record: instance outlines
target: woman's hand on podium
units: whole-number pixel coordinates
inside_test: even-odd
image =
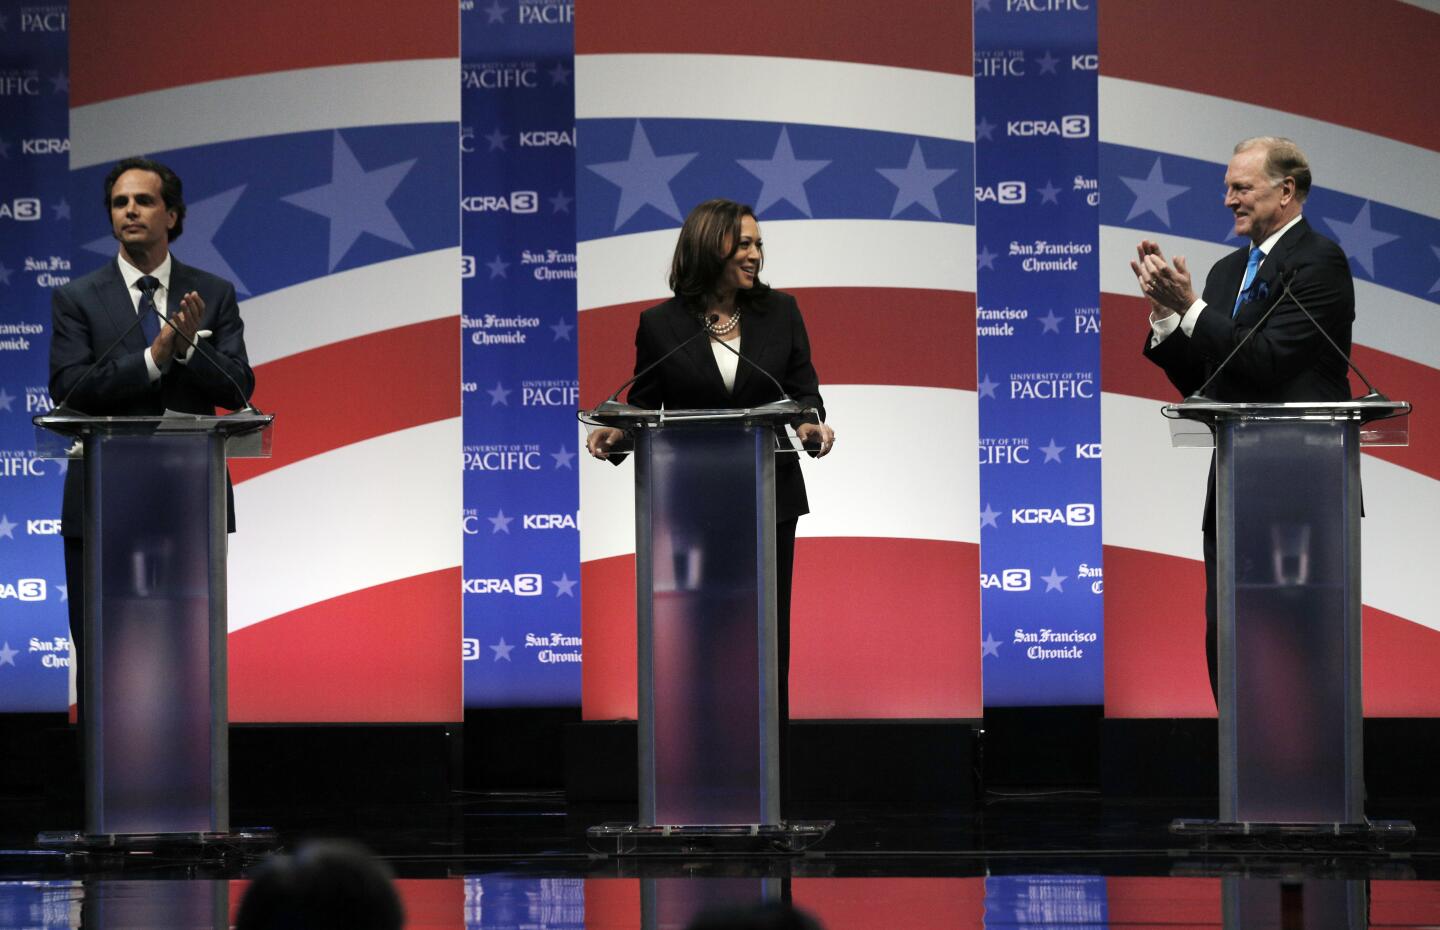
[[[804,423],[795,428],[796,435],[805,447],[809,451],[816,457],[822,457],[829,453],[833,447],[835,440],[835,432],[825,423]]]
[[[611,449],[624,435],[624,431],[618,428],[600,427],[589,433],[586,444],[588,452],[597,459],[607,459]]]

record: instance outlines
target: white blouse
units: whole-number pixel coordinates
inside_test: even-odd
[[[738,355],[718,343],[715,339],[711,339],[710,343],[715,360],[720,372],[727,391],[733,393],[736,376],[740,360]],[[736,352],[740,351],[741,338],[737,336],[733,341],[726,344]]]

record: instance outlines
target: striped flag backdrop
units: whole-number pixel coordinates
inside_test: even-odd
[[[273,459],[233,463],[238,531],[232,538],[229,580],[231,719],[238,721],[450,721],[461,716],[458,134],[459,101],[458,14],[453,0],[418,0],[401,8],[380,0],[316,6],[78,0],[72,14],[72,197],[76,226],[76,275],[115,256],[101,204],[101,180],[114,160],[142,152],[171,164],[185,181],[189,215],[176,257],[234,282],[258,384],[254,403],[277,416]]]
[[[683,212],[706,196],[728,196],[756,204],[768,248],[770,281],[801,297],[840,445],[831,460],[806,464],[815,513],[803,520],[797,562],[792,707],[796,716],[963,716],[979,712],[976,533],[973,205],[969,197],[975,130],[970,77],[970,19],[1000,10],[1041,13],[1085,1],[974,0],[973,9],[832,4],[811,16],[780,14],[759,3],[713,10],[652,5],[580,16],[577,35],[578,164],[582,403],[597,401],[626,374],[637,311],[665,296],[665,264]],[[1404,92],[1432,81],[1436,14],[1395,0],[1369,5],[1328,3],[1259,56],[1238,53],[1235,37],[1256,33],[1254,8],[1232,3],[1103,5],[1100,16],[1101,266],[1107,713],[1116,717],[1213,715],[1204,672],[1199,523],[1207,456],[1171,449],[1158,406],[1175,398],[1166,381],[1138,353],[1146,322],[1126,262],[1138,237],[1157,237],[1201,272],[1234,245],[1219,193],[1232,142],[1257,133],[1291,134],[1310,152],[1318,178],[1306,215],[1347,250],[1358,281],[1357,358],[1391,395],[1424,404],[1434,394],[1432,306],[1440,290],[1434,134],[1423,97]],[[1370,715],[1440,714],[1440,693],[1428,684],[1440,626],[1419,560],[1439,511],[1422,417],[1412,447],[1365,455],[1365,704]],[[628,467],[582,469],[586,717],[633,715],[633,573]]]
[[[1362,522],[1365,712],[1372,716],[1433,716],[1440,713],[1434,670],[1440,663],[1440,613],[1428,558],[1440,512],[1440,480],[1432,407],[1440,395],[1440,192],[1433,180],[1440,172],[1440,133],[1433,116],[1433,88],[1440,15],[1397,0],[1309,4],[1303,15],[1268,19],[1277,8],[1213,0],[1185,4],[1100,3],[1101,210],[1106,570],[1106,713],[1116,717],[1214,715],[1204,668],[1200,521],[1208,454],[1171,448],[1157,406],[1178,399],[1160,372],[1140,356],[1147,314],[1127,264],[1140,237],[1158,239],[1168,256],[1184,254],[1197,276],[1238,244],[1222,202],[1224,169],[1234,142],[1253,135],[1276,134],[1295,138],[1310,158],[1315,186],[1303,212],[1315,229],[1338,242],[1349,256],[1356,285],[1355,360],[1382,391],[1416,405],[1410,448],[1367,450],[1362,463],[1366,517]]]
[[[969,9],[914,0],[884,6],[848,0],[799,10],[757,2],[717,6],[655,2],[586,8],[576,19],[577,175],[582,405],[600,401],[629,374],[638,311],[667,297],[666,274],[680,221],[693,204],[719,195],[755,205],[766,245],[766,280],[799,298],[838,447],[826,460],[802,460],[813,510],[799,524],[793,617],[792,714],[802,717],[965,717],[980,713],[974,366],[974,266]],[[633,470],[591,462],[581,469],[584,669],[583,710],[587,718],[630,717],[635,713]]]
[[[73,97],[73,194],[77,276],[113,254],[96,193],[107,163],[138,151],[168,159],[185,175],[193,213],[176,255],[235,280],[260,381],[258,403],[281,414],[275,460],[236,465],[238,521],[231,566],[235,719],[448,719],[459,713],[459,441],[456,9],[433,0],[398,11],[371,0],[331,10],[184,8],[80,0],[73,18],[73,73],[45,77]],[[815,512],[800,523],[792,708],[803,717],[970,716],[980,712],[974,315],[972,16],[1093,0],[981,0],[942,8],[912,0],[882,9],[847,0],[804,13],[751,1],[724,8],[651,3],[587,7],[579,19],[577,199],[582,403],[595,403],[627,374],[637,311],[665,297],[665,267],[683,211],[707,196],[730,196],[756,204],[769,248],[769,280],[801,298],[840,446],[832,458],[805,462]],[[1440,621],[1423,561],[1440,508],[1427,408],[1437,390],[1435,302],[1440,291],[1440,197],[1434,190],[1440,135],[1429,112],[1440,18],[1420,2],[1325,3],[1253,40],[1264,8],[1214,0],[1187,4],[1104,3],[1099,8],[1106,712],[1114,717],[1212,715],[1203,666],[1199,521],[1206,455],[1171,449],[1157,408],[1174,394],[1138,351],[1146,325],[1126,262],[1138,237],[1154,237],[1201,273],[1235,244],[1220,199],[1223,166],[1238,137],[1287,133],[1310,153],[1317,181],[1305,214],[1348,252],[1357,281],[1356,359],[1389,394],[1418,404],[1411,447],[1365,454],[1365,701],[1369,715],[1440,715],[1430,671],[1440,659]],[[584,713],[598,719],[634,714],[632,472],[583,463]],[[119,59],[111,39],[134,22],[166,22],[167,54]]]

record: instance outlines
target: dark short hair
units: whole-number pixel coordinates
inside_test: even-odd
[[[142,157],[130,157],[121,161],[114,166],[107,175],[104,182],[104,203],[108,216],[112,189],[121,175],[130,170],[140,170],[154,173],[160,178],[162,198],[167,208],[176,212],[176,222],[167,235],[170,242],[178,239],[182,233],[186,209],[183,196],[183,185],[178,175],[169,167],[157,161]]]
[[[713,293],[724,271],[726,264],[738,249],[743,217],[755,217],[752,206],[725,199],[712,199],[697,205],[685,219],[676,244],[669,277],[669,286],[675,295],[698,310],[703,308],[706,297]],[[758,293],[769,288],[759,280],[758,273],[751,293]],[[763,251],[760,264],[763,269]]]
[[[317,841],[302,846],[296,854],[272,856],[259,867],[238,908],[236,930],[400,930],[404,925],[404,912],[389,869],[358,844],[341,841]]]
[[[1263,169],[1266,176],[1277,186],[1286,177],[1292,177],[1296,186],[1296,199],[1302,203],[1307,199],[1311,187],[1312,177],[1307,158],[1295,142],[1287,138],[1274,136],[1259,136],[1243,140],[1236,145],[1234,154],[1254,148],[1263,148],[1266,154]]]

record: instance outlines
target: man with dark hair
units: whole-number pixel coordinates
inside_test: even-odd
[[[56,403],[91,416],[159,415],[167,410],[212,415],[217,407],[237,409],[246,405],[255,383],[244,346],[243,329],[233,285],[216,276],[181,263],[172,256],[168,245],[182,233],[185,210],[181,180],[170,168],[148,159],[132,158],[118,163],[105,178],[105,199],[114,237],[121,243],[117,257],[91,273],[56,289],[52,295],[52,334],[49,390]],[[75,647],[77,683],[83,697],[83,510],[83,469],[71,468],[66,475],[62,513],[71,633]],[[234,530],[232,497],[228,529]]]
[[[1225,176],[1225,205],[1234,215],[1234,232],[1251,242],[1217,262],[1207,277],[1202,298],[1195,294],[1183,255],[1168,264],[1156,243],[1142,240],[1131,266],[1150,305],[1150,328],[1144,348],[1145,356],[1161,367],[1183,397],[1195,393],[1214,375],[1204,395],[1220,402],[1344,401],[1350,398],[1347,362],[1327,343],[1319,325],[1348,356],[1355,310],[1353,282],[1347,257],[1337,244],[1315,232],[1301,215],[1312,182],[1305,154],[1289,139],[1267,136],[1242,140],[1235,148]],[[1213,462],[1202,526],[1206,573],[1207,657],[1212,693],[1218,694],[1217,643],[1215,484]],[[1282,270],[1288,279],[1295,299],[1283,299]]]
[[[143,157],[130,157],[119,162],[108,172],[104,182],[105,208],[108,212],[111,207],[111,198],[115,185],[122,175],[133,170],[152,173],[160,180],[160,195],[165,207],[175,212],[175,222],[168,230],[168,240],[173,241],[182,235],[185,216],[187,211],[183,196],[183,185],[177,174],[165,164]]]

